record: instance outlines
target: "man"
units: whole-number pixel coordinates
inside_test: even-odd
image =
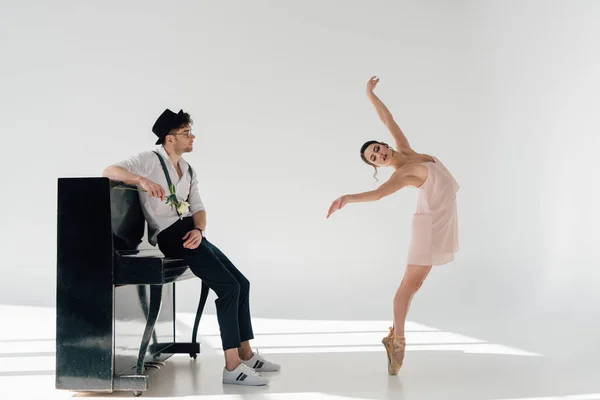
[[[218,296],[215,302],[223,349],[225,353],[225,366],[223,372],[223,383],[246,385],[267,385],[269,381],[256,372],[280,370],[280,366],[268,361],[252,350],[248,340],[254,339],[251,321],[249,303],[249,282],[224,254],[203,235],[206,229],[206,211],[198,191],[198,179],[191,167],[182,157],[183,153],[192,152],[195,137],[192,133],[190,115],[181,110],[177,114],[168,109],[162,113],[151,129],[158,137],[155,151],[148,151],[106,168],[102,176],[138,187],[144,191],[139,193],[142,208],[149,227],[148,236],[150,244],[155,245],[168,257],[183,258],[193,273],[205,282]]]

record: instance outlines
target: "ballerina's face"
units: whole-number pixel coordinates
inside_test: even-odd
[[[379,143],[375,143],[366,148],[364,154],[365,158],[374,165],[378,167],[381,167],[389,165],[391,161],[393,153],[392,149],[386,145]]]

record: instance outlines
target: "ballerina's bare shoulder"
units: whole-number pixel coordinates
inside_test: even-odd
[[[428,176],[429,170],[425,163],[431,162],[435,162],[434,158],[427,154],[417,153],[413,151],[408,152],[402,152],[397,155],[401,167],[396,170],[395,174],[398,174],[402,177],[409,177],[413,178],[410,186],[419,187],[424,183]]]

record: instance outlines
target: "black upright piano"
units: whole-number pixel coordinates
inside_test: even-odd
[[[160,368],[166,359],[177,353],[188,354],[195,359],[200,351],[200,345],[196,339],[199,322],[208,294],[208,287],[193,275],[181,259],[168,259],[157,249],[140,249],[146,227],[137,191],[133,187],[104,178],[58,178],[56,308],[56,388],[74,391],[98,392],[131,391],[138,396],[149,387],[148,368]],[[176,283],[188,279],[197,279],[201,292],[191,342],[177,342],[175,326],[176,305],[175,300]]]

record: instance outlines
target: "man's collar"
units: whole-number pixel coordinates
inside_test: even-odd
[[[163,145],[157,145],[157,150],[160,154],[171,162],[171,166],[173,163]],[[180,159],[179,163],[182,170],[183,172],[188,166],[188,164],[186,160],[182,157],[180,157]]]

